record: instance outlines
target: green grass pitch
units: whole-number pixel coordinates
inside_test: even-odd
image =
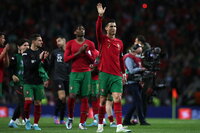
[[[140,126],[139,124],[135,126],[129,126],[129,129],[131,129],[133,133],[200,133],[200,120],[180,120],[162,119],[147,119],[148,122],[151,123],[151,126]],[[24,126],[20,126],[18,129],[10,128],[8,127],[8,123],[10,120],[10,118],[0,118],[0,133],[34,133],[38,132],[39,133],[95,133],[97,128],[98,127],[88,127],[88,130],[82,130],[78,129],[79,118],[75,118],[72,130],[67,130],[65,126],[66,125],[55,125],[52,118],[41,118],[39,122],[39,125],[41,129],[42,127],[42,131],[36,131],[32,130],[28,131],[25,130]],[[107,127],[104,127],[104,133],[115,133],[116,128],[110,128],[109,126],[105,126]],[[88,119],[87,123],[93,122],[92,121],[92,119]],[[33,118],[31,118],[32,123],[33,122]]]

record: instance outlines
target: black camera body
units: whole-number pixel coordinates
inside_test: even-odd
[[[142,58],[143,62],[143,66],[149,70],[147,71],[153,71],[151,72],[159,71],[160,69],[158,65],[160,64],[160,60],[162,56],[161,49],[162,48],[156,47],[155,48],[151,48],[145,51],[143,55],[143,60]]]
[[[145,51],[144,50],[142,62],[144,67],[147,68],[147,72],[146,70],[143,74],[143,79],[147,81],[152,81],[151,84],[153,91],[151,95],[153,96],[157,95],[157,91],[165,88],[165,86],[166,86],[164,82],[161,82],[157,83],[156,80],[157,77],[156,72],[158,72],[160,69],[159,64],[160,66],[160,61],[165,55],[165,54],[161,52],[161,48],[157,47],[152,47],[154,48],[150,48]]]

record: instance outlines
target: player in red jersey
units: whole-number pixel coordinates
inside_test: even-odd
[[[87,129],[84,124],[87,118],[88,110],[88,98],[90,86],[91,74],[91,68],[88,66],[93,63],[95,59],[93,55],[94,49],[95,51],[95,46],[93,42],[85,38],[85,30],[84,26],[80,25],[78,26],[77,26],[74,32],[76,36],[76,38],[67,42],[66,47],[66,49],[64,55],[64,61],[66,62],[70,62],[71,60],[71,69],[69,85],[69,89],[68,108],[68,119],[66,123],[66,128],[68,129],[72,129],[73,117],[75,101],[76,96],[79,95],[81,99],[81,108],[80,110],[81,114],[79,128],[85,130],[83,129]]]
[[[9,61],[8,52],[9,47],[8,43],[4,48],[5,38],[5,34],[1,32],[0,33],[0,98],[2,95],[2,89],[3,75],[4,71],[3,70],[4,66],[8,66],[9,65]]]
[[[112,21],[108,22],[105,28],[106,32],[105,36],[102,32],[102,18],[106,9],[105,7],[103,8],[101,3],[97,3],[97,10],[99,15],[96,24],[96,34],[99,48],[100,52],[100,62],[99,66],[100,74],[99,72],[100,93],[100,97],[99,118],[99,122],[97,132],[103,132],[103,120],[105,113],[105,107],[106,99],[107,95],[111,93],[113,97],[114,105],[114,110],[116,118],[117,123],[117,127],[116,132],[130,132],[132,131],[127,129],[122,126],[122,107],[121,102],[122,92],[123,86],[122,81],[125,77],[124,75],[122,80],[122,75],[124,72],[125,74],[125,70],[124,66],[122,52],[123,54],[123,42],[115,37],[117,28],[115,21]]]
[[[91,70],[92,68],[91,73],[91,85],[89,95],[90,100],[91,98],[91,103],[93,112],[93,116],[94,120],[91,124],[85,126],[97,126],[98,124],[98,116],[99,100],[99,89],[98,78],[98,74],[99,72],[97,67],[99,59],[99,51],[95,49],[93,53],[94,53],[95,60],[93,64],[90,65]]]

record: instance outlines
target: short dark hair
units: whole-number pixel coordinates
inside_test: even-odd
[[[17,42],[17,46],[21,46],[22,45],[26,42],[30,43],[28,39],[21,39]]]
[[[107,27],[109,23],[116,23],[115,19],[110,19],[108,20],[107,20],[106,25]]]
[[[55,37],[57,38],[55,39],[61,38],[62,39],[66,39],[63,35],[59,35]]]
[[[83,24],[78,24],[74,27],[73,31],[77,31],[75,30],[79,27],[84,27],[85,30],[85,28]]]
[[[42,37],[41,36],[40,34],[32,34],[30,37],[30,41],[32,44],[32,41],[37,40],[38,37]]]
[[[137,35],[136,38],[144,44],[146,41],[145,37],[142,35]]]
[[[3,32],[0,32],[0,36],[5,35],[3,36],[7,35]]]

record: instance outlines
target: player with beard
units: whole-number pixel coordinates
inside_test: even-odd
[[[119,39],[115,37],[117,28],[116,23],[114,20],[108,22],[105,28],[106,32],[106,35],[103,34],[102,29],[102,18],[106,9],[107,8],[103,8],[101,3],[97,3],[97,10],[99,15],[96,24],[96,33],[100,55],[100,62],[99,66],[100,74],[99,72],[100,93],[100,97],[99,118],[99,122],[97,132],[103,132],[103,120],[105,113],[105,107],[106,99],[108,94],[112,94],[114,103],[114,110],[116,118],[117,126],[116,132],[131,132],[131,130],[129,130],[122,126],[122,109],[121,100],[123,89],[123,87],[122,80],[126,80],[124,75],[122,79],[122,73],[125,73],[125,70],[123,60],[123,42]]]
[[[31,43],[31,47],[22,54],[23,55],[24,71],[24,77],[23,75],[24,81],[24,95],[25,99],[24,108],[25,122],[26,120],[25,126],[26,130],[31,130],[32,128],[35,130],[41,130],[41,129],[38,125],[39,120],[41,115],[41,100],[45,97],[44,90],[44,85],[46,87],[48,81],[43,82],[43,75],[45,72],[45,71],[42,65],[43,65],[44,60],[47,58],[49,53],[46,51],[41,51],[40,48],[41,48],[43,43],[42,38],[39,34],[33,34],[30,39]],[[29,117],[30,115],[30,109],[33,99],[34,96],[34,124],[32,127],[32,123],[31,125]]]
[[[64,118],[66,107],[66,95],[68,95],[69,91],[69,82],[70,64],[65,62],[64,61],[64,51],[66,47],[66,40],[64,37],[58,36],[60,37],[57,37],[56,41],[58,48],[52,51],[50,58],[50,67],[51,77],[55,88],[56,94],[56,102],[54,116],[54,123],[57,124],[65,124]],[[60,113],[60,121],[58,118],[58,113]]]

